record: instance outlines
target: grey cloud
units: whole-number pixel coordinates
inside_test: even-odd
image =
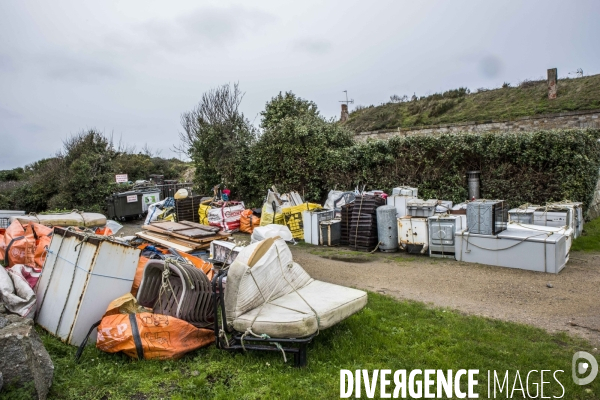
[[[324,40],[308,39],[304,39],[294,42],[294,49],[309,53],[314,54],[320,55],[328,53],[332,51],[332,44],[329,42]]]
[[[23,125],[23,129],[31,133],[36,133],[44,131],[45,129],[44,127],[38,124],[32,123],[28,123]]]
[[[8,109],[4,108],[0,106],[0,119],[17,119],[21,116],[20,115]]]
[[[82,58],[74,57],[70,55],[48,55],[39,57],[42,61],[40,65],[46,75],[53,79],[65,81],[69,81],[79,83],[93,83],[99,80],[113,79],[120,78],[122,74],[120,70],[102,61],[89,60]]]
[[[258,30],[263,26],[272,23],[276,18],[272,15],[260,10],[233,6],[226,8],[207,7],[199,9],[170,21],[155,20],[149,21],[141,25],[141,31],[158,44],[169,51],[176,51],[184,49],[189,50],[201,46],[219,44],[238,39],[245,34]]]
[[[4,54],[0,54],[0,71],[10,71],[14,70],[14,65],[12,60],[9,56]]]
[[[501,60],[497,56],[489,55],[482,58],[480,62],[480,68],[483,75],[488,78],[493,78],[497,77],[502,70],[503,64]]]

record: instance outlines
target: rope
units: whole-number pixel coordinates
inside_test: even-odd
[[[379,246],[379,245],[383,242],[379,241],[374,250],[370,252],[370,254],[374,254],[377,250]]]
[[[358,230],[360,223],[360,215],[362,208],[363,201],[364,199],[364,195],[362,195],[361,198],[357,220],[356,224],[355,237],[355,242],[354,246],[356,249],[357,245],[358,234]]]
[[[52,255],[66,262],[67,263],[72,265],[88,274],[88,275],[93,276],[97,276],[104,277],[132,282],[134,280],[130,279],[120,278],[118,277],[100,274],[90,272],[92,271],[87,270],[65,258],[50,250],[47,250],[47,253]],[[41,304],[40,307],[41,309]]]
[[[250,324],[249,328],[247,328],[241,338],[241,344],[244,351],[246,351],[244,343],[244,340],[249,334],[257,338],[266,339],[270,339],[270,335],[264,334],[258,335],[251,330],[256,320],[266,304],[270,302],[272,296],[279,287],[280,286],[276,286],[268,297],[263,303]],[[281,261],[279,249],[275,243],[275,248],[277,252],[277,256],[282,276],[287,284],[292,288],[297,295],[301,298],[314,314],[317,320],[317,336],[320,332],[320,317],[316,311],[297,290],[291,282],[287,278]],[[287,362],[287,358],[284,350],[280,344],[276,342],[269,342],[269,344],[275,345],[282,353],[285,362]],[[258,289],[262,298],[265,299],[259,286],[254,277],[251,269],[249,269],[250,275]],[[288,268],[292,267],[294,265],[289,263]],[[302,311],[290,309],[297,312],[302,313]]]
[[[161,275],[161,283],[158,300],[159,302],[159,307],[161,311],[164,310],[162,303],[162,297],[169,289],[173,293],[173,297],[176,303],[179,311],[180,305],[179,301],[174,293],[174,290],[168,278],[170,277],[170,269],[167,265],[171,262],[169,260],[165,260],[165,265],[163,271]]]
[[[294,291],[305,303],[313,312],[314,313],[317,320],[317,335],[319,334],[320,328],[320,318],[318,314],[314,309],[302,296],[286,277],[284,272],[283,269],[280,257],[280,255],[278,247],[276,246],[279,264],[282,274],[283,278],[285,279],[288,284]],[[289,268],[293,266],[293,264],[288,265],[288,269]],[[296,311],[300,312],[301,311],[295,310]]]
[[[554,233],[552,232],[546,232],[539,234],[528,236],[524,238],[520,241],[514,244],[504,248],[498,249],[494,249],[482,247],[470,242],[469,243],[469,239],[470,235],[468,231],[466,235],[467,251],[468,251],[469,244],[470,244],[475,247],[479,248],[483,250],[496,251],[501,251],[509,249],[515,247],[520,244],[524,242],[528,239],[535,237],[546,235],[546,237],[544,241],[550,236]],[[461,236],[465,236],[464,231],[461,235]]]

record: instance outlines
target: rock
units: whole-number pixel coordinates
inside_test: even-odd
[[[3,384],[3,376],[1,372],[0,373],[0,391],[2,390]]]
[[[0,315],[7,314],[8,314],[8,310],[6,308],[3,303],[0,303]]]
[[[554,287],[553,284],[549,283],[548,283],[545,285],[549,288],[553,288]]]
[[[14,315],[8,315],[5,319],[11,323],[0,330],[0,370],[3,375],[3,379],[7,384],[12,383],[19,387],[31,388],[33,397],[40,399],[46,399],[53,378],[54,366],[36,331],[32,320]]]
[[[0,314],[0,329],[4,328],[5,327],[10,323],[7,318],[6,318]]]

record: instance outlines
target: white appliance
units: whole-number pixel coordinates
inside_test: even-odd
[[[438,200],[436,205],[435,212],[436,213],[442,214],[449,213],[453,206],[453,202],[448,200]]]
[[[567,236],[566,243],[566,248],[567,252],[569,254],[573,239],[573,229],[566,227],[550,227],[528,224],[524,224],[514,221],[510,221],[507,226],[507,231],[516,231],[514,230],[537,232],[552,232],[562,234]]]
[[[428,235],[428,219],[424,218],[408,216],[398,218],[398,239],[400,247],[404,249],[409,253],[427,254],[429,244]]]
[[[399,187],[393,188],[392,192],[392,196],[400,195],[405,196],[414,197],[418,197],[418,188],[411,187],[405,186],[401,186]]]
[[[464,230],[456,233],[455,256],[458,261],[491,265],[495,266],[558,274],[565,266],[569,257],[567,249],[567,235],[553,232],[545,232],[525,230],[521,231],[516,230],[512,231],[505,230],[494,236],[490,235],[471,234]]]
[[[429,217],[434,215],[438,200],[434,199],[425,200],[419,199],[412,199],[407,202],[407,211],[408,215],[415,217]]]
[[[14,216],[18,216],[25,215],[25,211],[9,210],[0,210],[0,228],[7,228],[10,224],[10,218]]]
[[[87,238],[86,234],[71,231],[61,228],[55,228],[53,236],[39,281],[36,287],[37,306],[36,321],[42,327],[68,344],[79,346],[87,336],[91,326],[102,318],[110,302],[130,291],[136,271],[141,250],[115,242],[95,237]],[[95,341],[97,336],[94,329],[90,340]]]
[[[544,208],[548,211],[554,211],[563,212],[569,210],[568,216],[569,220],[569,226],[574,229],[573,237],[578,238],[582,234],[583,230],[584,221],[583,214],[583,203],[579,202],[565,201],[557,203],[550,203]]]
[[[412,196],[398,195],[393,195],[386,198],[387,205],[391,205],[396,208],[397,212],[396,217],[402,217],[408,215],[407,210],[407,202],[417,198]]]
[[[455,250],[455,233],[466,228],[466,215],[444,215],[446,216],[436,215],[428,218],[429,236],[429,257],[450,258],[455,258],[454,254]]]
[[[305,242],[315,245],[320,245],[320,223],[324,221],[328,221],[334,219],[335,214],[335,210],[329,210],[325,211],[302,211],[302,218],[304,237]]]
[[[554,227],[562,227],[567,226],[574,229],[574,225],[572,215],[573,209],[566,209],[563,211],[553,211],[539,210],[539,209],[534,212],[534,216],[533,225],[547,226]]]
[[[514,208],[508,211],[509,221],[513,221],[525,224],[533,224],[534,220],[534,212],[535,208],[530,207],[526,208]]]

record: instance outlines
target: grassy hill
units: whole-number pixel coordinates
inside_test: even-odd
[[[391,102],[378,106],[360,107],[350,114],[347,126],[357,132],[411,127],[416,126],[467,122],[498,121],[542,114],[581,110],[600,109],[600,74],[586,77],[570,79],[558,79],[558,97],[554,100],[547,100],[547,81],[525,81],[516,87],[505,87],[491,90],[479,89],[473,94],[466,87],[419,98],[413,101],[409,99],[404,101]]]

